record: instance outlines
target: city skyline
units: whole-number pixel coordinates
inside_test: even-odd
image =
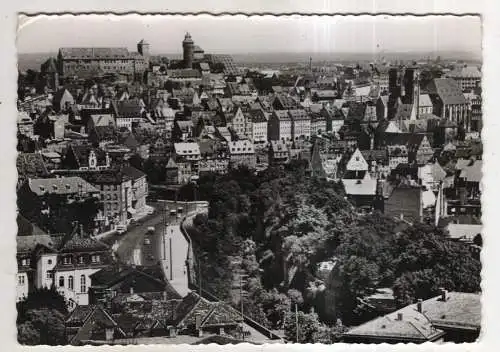
[[[466,16],[462,17],[450,16],[411,17],[371,16],[311,16],[307,17],[289,16],[277,20],[271,16],[249,17],[244,16],[220,17],[206,15],[196,16],[153,15],[139,17],[136,15],[117,16],[93,15],[79,15],[78,20],[72,15],[30,17],[20,16],[18,30],[17,45],[19,54],[54,52],[61,47],[75,46],[90,47],[105,47],[110,46],[134,48],[141,38],[150,42],[152,54],[177,54],[181,52],[180,44],[186,32],[190,33],[197,44],[207,52],[235,54],[276,53],[371,53],[378,55],[395,52],[421,52],[438,54],[448,51],[469,53],[481,57],[481,20],[479,16]],[[253,24],[252,31],[248,30],[250,22]]]

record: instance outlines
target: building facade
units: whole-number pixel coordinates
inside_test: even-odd
[[[129,74],[127,75],[142,74],[148,68],[149,62],[149,45],[142,40],[138,45],[139,53],[131,52],[126,48],[90,48],[82,47],[60,48],[58,55],[58,64],[59,74],[64,77],[76,76],[80,77],[91,76],[96,76],[100,74],[112,73]]]

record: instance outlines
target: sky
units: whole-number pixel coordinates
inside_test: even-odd
[[[20,53],[56,52],[60,47],[101,47],[116,46],[125,47],[135,51],[137,42],[144,38],[150,45],[152,54],[171,53],[181,53],[182,48],[181,43],[186,32],[190,32],[193,40],[207,52],[229,54],[302,52],[315,53],[345,52],[349,53],[418,52],[457,51],[481,54],[481,21],[479,17],[433,16],[420,17],[400,16],[294,16],[283,17],[263,16],[227,16],[221,17],[205,15],[198,16],[138,15],[117,16],[113,15],[83,15],[45,16],[30,17],[20,16],[18,29],[17,46]]]

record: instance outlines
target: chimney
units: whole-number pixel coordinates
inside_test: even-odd
[[[398,312],[397,315],[397,316],[396,320],[398,321],[402,321],[403,319],[403,314],[402,312]]]
[[[418,299],[417,304],[417,311],[420,313],[422,313],[422,299]]]
[[[441,299],[442,301],[446,301],[447,299],[447,293],[446,289],[442,288],[440,288]]]

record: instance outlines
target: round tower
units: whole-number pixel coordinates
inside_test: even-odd
[[[193,63],[194,49],[194,42],[191,37],[189,33],[186,33],[185,37],[182,44],[183,44],[183,53],[184,67],[187,68],[192,68]]]

